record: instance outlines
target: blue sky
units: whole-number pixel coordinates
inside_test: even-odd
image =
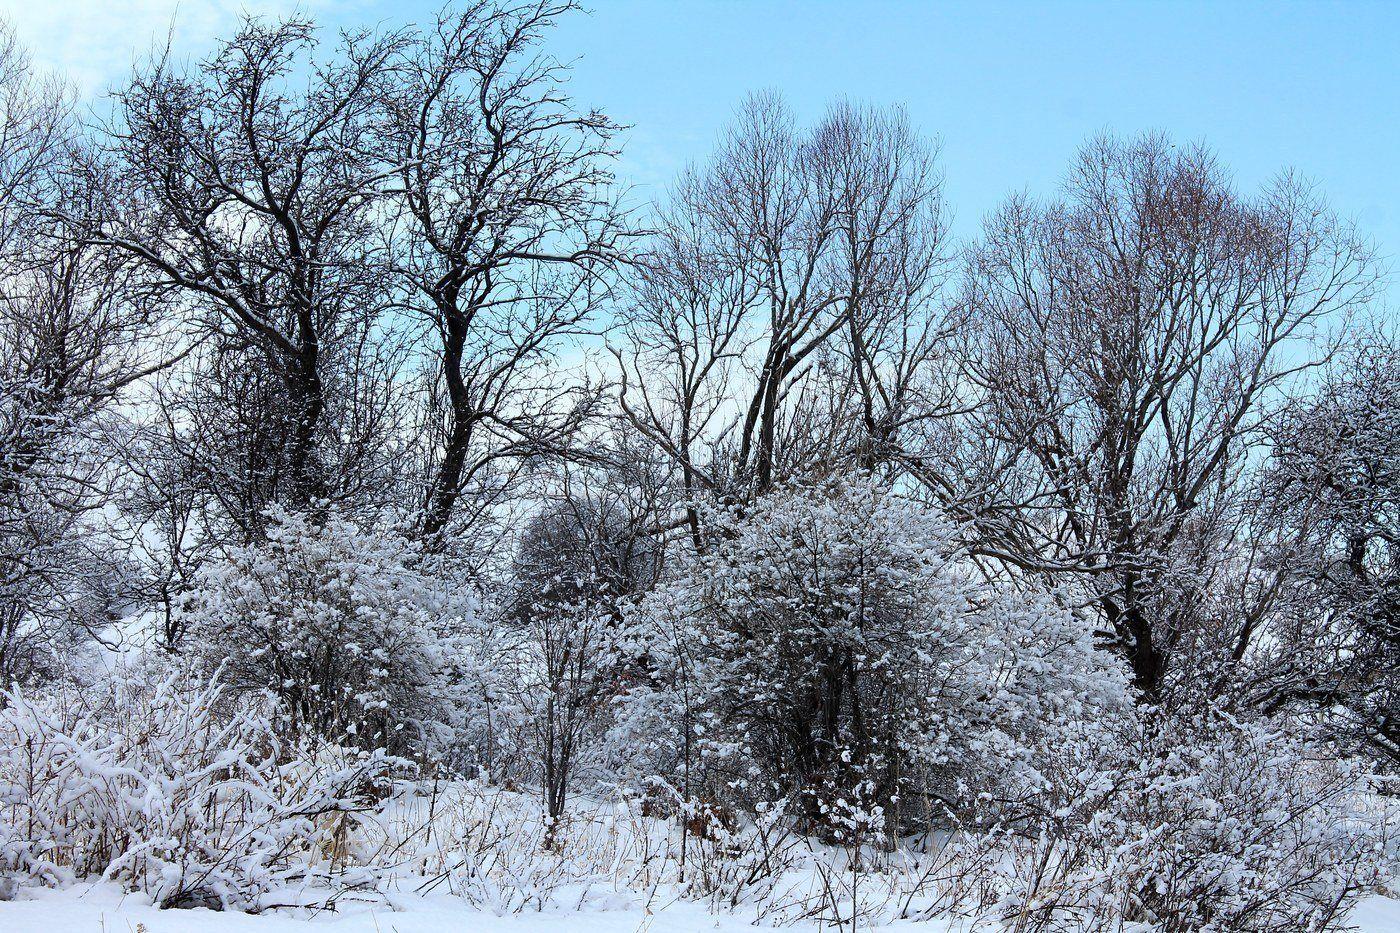
[[[1180,140],[1209,142],[1247,191],[1289,165],[1317,181],[1339,212],[1354,218],[1386,258],[1400,255],[1400,3],[1116,3],[786,2],[775,0],[591,0],[592,13],[566,21],[550,43],[553,52],[576,61],[572,91],[580,103],[599,106],[632,126],[621,171],[643,197],[661,194],[676,170],[705,155],[741,97],[752,89],[778,88],[803,117],[813,119],[835,97],[906,105],[916,125],[940,139],[948,194],[958,235],[973,235],[981,217],[1012,189],[1049,195],[1079,143],[1097,131],[1164,130]],[[247,5],[264,12],[300,8],[331,24],[424,21],[437,7],[437,2],[228,0],[25,0],[0,0],[0,8],[44,64],[71,72],[90,93],[124,72],[136,52],[176,20],[177,45],[195,55]]]
[[[974,233],[981,217],[1012,189],[1051,193],[1080,142],[1098,131],[1164,130],[1181,140],[1209,142],[1248,189],[1290,164],[1318,182],[1338,209],[1355,218],[1388,256],[1400,253],[1400,4],[1104,3],[979,4],[945,3],[648,2],[599,0],[593,15],[562,28],[555,46],[583,55],[576,67],[575,92],[580,100],[604,104],[617,119],[633,124],[627,170],[641,184],[661,184],[689,159],[702,157],[744,93],[753,88],[780,88],[802,115],[815,117],[834,96],[905,104],[919,127],[941,139],[947,190],[958,233]]]

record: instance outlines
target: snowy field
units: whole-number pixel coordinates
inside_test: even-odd
[[[0,904],[0,930],[10,933],[227,933],[345,933],[667,933],[702,931],[729,933],[756,928],[743,914],[712,915],[700,904],[680,901],[606,911],[514,914],[502,916],[471,909],[454,897],[405,895],[373,902],[342,901],[338,911],[305,918],[275,912],[259,915],[214,912],[204,909],[159,911],[138,895],[125,895],[114,884],[79,884],[63,891],[41,890],[21,892],[29,899]],[[1400,933],[1400,901],[1376,896],[1361,902],[1351,920],[1359,933]],[[926,933],[972,933],[973,928],[946,921],[903,921],[869,929]],[[786,929],[834,932],[832,924],[803,923]]]
[[[343,842],[340,885],[285,883],[260,895],[261,913],[204,908],[160,910],[149,896],[112,881],[82,880],[52,887],[18,884],[0,904],[0,933],[388,933],[738,933],[743,930],[782,929],[808,933],[838,933],[852,928],[849,851],[779,831],[765,836],[761,823],[711,839],[689,838],[685,868],[680,868],[680,825],[671,818],[649,816],[635,801],[580,800],[550,838],[534,797],[468,783],[446,785],[431,797],[415,794],[389,799],[377,811],[357,816]],[[951,844],[938,853],[865,851],[866,868],[856,880],[859,930],[919,933],[993,933],[1010,929],[991,909],[973,921],[947,899],[953,891],[969,891],[946,879],[967,870],[947,856]],[[1346,927],[1362,933],[1400,933],[1400,899],[1392,889],[1360,899]],[[355,885],[353,862],[382,866]],[[772,874],[749,871],[760,864],[772,866]]]

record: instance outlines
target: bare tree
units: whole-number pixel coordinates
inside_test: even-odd
[[[277,467],[265,473],[273,497],[300,509],[336,492],[345,464],[328,462],[326,443],[337,431],[328,424],[342,395],[327,386],[332,369],[348,366],[385,304],[386,284],[374,256],[373,233],[383,216],[376,211],[393,168],[382,163],[369,135],[380,114],[381,88],[401,40],[396,35],[345,34],[336,55],[320,59],[313,24],[301,19],[270,22],[251,18],[204,63],[181,70],[166,53],[142,71],[117,96],[118,123],[109,129],[110,156],[90,168],[107,186],[107,198],[86,216],[65,216],[91,242],[122,251],[143,263],[192,307],[207,338],[242,356],[240,365],[260,367],[268,394],[263,416],[273,419]]]
[[[126,388],[163,366],[160,304],[147,301],[132,270],[102,250],[82,245],[44,215],[49,208],[83,210],[96,194],[73,180],[66,171],[77,142],[64,88],[35,76],[23,51],[7,33],[0,35],[0,675],[8,680],[39,675],[63,657],[60,649],[110,623],[116,596],[110,584],[121,562],[100,549],[94,514],[109,501],[115,477],[110,455],[115,403]]]
[[[1395,763],[1400,762],[1400,512],[1400,347],[1392,336],[1366,335],[1341,355],[1316,394],[1295,400],[1271,430],[1272,452],[1263,475],[1254,531],[1266,541],[1261,564],[1278,591],[1267,618],[1271,639],[1253,691],[1255,701],[1272,710],[1288,707],[1322,719],[1335,734]]]
[[[1238,527],[1240,477],[1250,466],[1280,392],[1328,352],[1309,343],[1322,324],[1366,301],[1375,278],[1367,250],[1350,228],[1333,218],[1307,186],[1287,174],[1253,199],[1236,194],[1209,152],[1148,136],[1128,143],[1105,137],[1087,145],[1067,178],[1064,202],[1041,204],[1015,196],[988,220],[984,237],[970,255],[964,300],[970,319],[966,382],[981,406],[966,428],[987,452],[956,483],[996,492],[976,511],[983,552],[1028,572],[1065,575],[1086,583],[1108,632],[1133,667],[1136,684],[1147,698],[1160,699],[1165,680]],[[1247,641],[1254,633],[1244,624],[1231,637]]]
[[[434,28],[415,38],[397,62],[403,78],[394,88],[386,145],[395,164],[402,215],[395,233],[395,265],[408,283],[410,306],[421,314],[437,338],[435,397],[440,415],[423,520],[424,535],[437,539],[459,511],[459,499],[468,487],[487,499],[501,490],[522,462],[566,449],[596,397],[586,386],[552,378],[543,370],[560,343],[584,335],[605,285],[601,277],[618,258],[625,223],[609,192],[616,125],[599,111],[578,112],[564,93],[565,68],[536,49],[546,30],[576,6],[569,0],[534,0],[514,6],[475,2],[460,11],[444,10]]]
[[[620,405],[627,422],[672,458],[681,477],[687,524],[698,543],[695,494],[745,495],[765,491],[779,478],[845,465],[866,468],[899,463],[914,425],[941,412],[948,402],[932,367],[951,330],[937,298],[947,263],[941,192],[934,151],[912,131],[904,114],[837,104],[811,132],[801,132],[776,96],[750,97],[710,165],[682,180],[638,277],[627,350],[616,351],[625,375]]]

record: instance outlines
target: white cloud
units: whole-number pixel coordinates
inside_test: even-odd
[[[0,17],[8,20],[39,66],[68,77],[86,97],[99,94],[112,83],[121,79],[155,44],[163,44],[173,28],[175,49],[182,55],[198,56],[208,49],[214,37],[227,32],[242,11],[273,13],[297,9],[314,9],[322,4],[279,0],[0,0]]]

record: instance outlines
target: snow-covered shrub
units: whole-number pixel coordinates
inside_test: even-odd
[[[462,618],[452,637],[444,642],[444,665],[442,693],[447,717],[441,740],[432,744],[433,757],[442,763],[447,773],[482,778],[502,787],[538,780],[527,711],[520,702],[517,674],[521,640],[519,634],[502,625],[495,605],[488,605]]]
[[[389,530],[365,530],[334,513],[315,519],[278,510],[271,515],[266,540],[258,545],[231,549],[223,560],[209,562],[203,569],[187,606],[189,641],[211,670],[220,669],[223,682],[238,690],[267,690],[276,696],[290,732],[348,740],[354,744],[400,750],[413,747],[425,730],[442,721],[440,680],[450,620],[443,586],[415,568],[410,545]]]
[[[1394,832],[1383,811],[1369,805],[1359,767],[1315,752],[1306,742],[1264,724],[1238,722],[1218,710],[1168,719],[1144,717],[1118,745],[1082,746],[1078,764],[1049,777],[1037,791],[1043,811],[1031,830],[983,838],[1002,857],[982,860],[992,871],[1001,901],[992,909],[1017,930],[1115,929],[1120,923],[1140,923],[1163,932],[1329,930],[1341,924],[1354,899],[1380,881],[1386,838]]]
[[[684,563],[677,577],[642,599],[632,619],[648,643],[654,684],[631,692],[626,723],[637,735],[637,755],[650,766],[693,776],[686,793],[752,801],[798,796],[800,814],[828,829],[881,817],[889,829],[967,804],[970,791],[1036,765],[1037,750],[1056,743],[1056,731],[1074,721],[1110,719],[1128,706],[1123,674],[1092,646],[1089,628],[1045,596],[992,591],[959,565],[952,524],[928,508],[862,477],[775,492],[746,510],[713,515],[716,546]]]
[[[503,625],[517,636],[516,650],[509,661],[514,696],[528,747],[524,758],[534,766],[528,780],[541,784],[550,817],[560,818],[571,791],[600,775],[607,721],[614,701],[634,678],[629,632],[619,607],[653,581],[657,546],[644,531],[640,515],[608,496],[576,491],[540,512],[524,527],[514,563]]]
[[[227,698],[218,685],[172,674],[158,679],[118,676],[78,694],[30,698],[16,691],[6,694],[0,716],[0,871],[51,885],[93,876],[114,880],[166,907],[196,906],[256,910],[267,893],[285,884],[348,879],[342,842],[354,813],[375,809],[409,767],[407,762],[380,754],[284,745],[263,704],[253,697]]]

